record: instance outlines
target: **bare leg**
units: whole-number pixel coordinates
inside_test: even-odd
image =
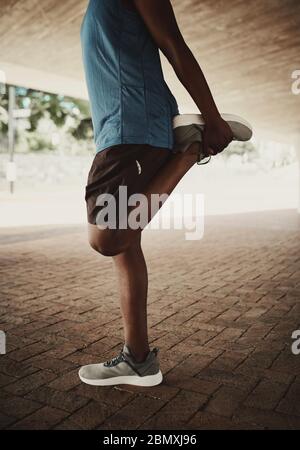
[[[149,351],[147,327],[147,301],[148,279],[147,268],[141,246],[141,232],[131,244],[127,250],[120,254],[113,257],[117,273],[120,295],[120,302],[124,329],[125,343],[128,344],[137,361],[141,361],[145,359]]]
[[[170,195],[179,182],[188,171],[196,163],[199,143],[195,141],[184,154],[175,154],[172,159],[168,161],[151,181],[148,187],[143,193],[146,197],[148,201],[148,224],[157,211],[151,211],[151,194],[166,194]],[[89,240],[91,245],[94,249],[107,256],[114,256],[126,250],[132,242],[136,240],[141,231],[140,229],[136,230],[130,228],[123,230],[113,230],[107,229],[101,230],[95,225],[89,224]]]
[[[123,320],[125,340],[138,361],[143,361],[149,350],[147,327],[147,300],[148,280],[147,269],[141,246],[141,230],[99,230],[96,225],[89,225],[90,242],[93,248],[108,256],[113,256],[118,278],[120,294],[120,303]],[[197,156],[198,144],[193,144],[185,154],[175,155],[161,170],[150,183],[144,194],[150,199],[151,194],[170,194],[182,178],[193,165],[196,161]],[[149,221],[152,218],[149,210]]]

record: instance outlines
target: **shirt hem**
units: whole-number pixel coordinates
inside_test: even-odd
[[[136,136],[128,136],[127,138],[119,139],[114,139],[105,143],[106,144],[101,144],[96,146],[96,153],[98,153],[110,147],[122,144],[138,144],[142,145],[144,145],[142,144],[154,146],[152,147],[165,148],[171,150],[173,149],[173,146],[168,143],[165,142],[155,141],[148,139],[143,138]]]

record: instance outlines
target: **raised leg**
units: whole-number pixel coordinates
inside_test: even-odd
[[[147,197],[148,212],[148,224],[157,211],[151,211],[151,194],[165,194],[170,195],[179,182],[188,171],[196,163],[199,143],[195,141],[184,154],[176,154],[168,161],[151,181],[146,190],[142,193]],[[142,229],[135,230],[130,228],[123,230],[100,229],[95,225],[89,224],[89,241],[91,246],[100,253],[106,256],[115,256],[125,251],[136,240]]]

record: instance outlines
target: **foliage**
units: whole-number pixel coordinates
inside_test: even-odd
[[[87,101],[82,100],[60,95],[38,91],[22,87],[16,87],[16,109],[30,110],[30,114],[26,121],[26,132],[18,126],[16,128],[16,139],[17,143],[21,134],[26,136],[28,151],[52,150],[56,147],[48,140],[52,137],[44,137],[39,133],[39,126],[42,120],[46,118],[57,128],[57,131],[73,137],[79,140],[91,140],[93,135],[92,124],[90,117],[89,105]],[[8,94],[9,90],[8,85],[0,97],[0,137],[4,141],[8,131]]]
[[[37,152],[38,151],[42,151],[46,149],[49,150],[54,150],[55,147],[53,145],[50,140],[42,136],[38,133],[31,133],[26,136],[27,138],[27,143],[31,151]]]
[[[43,92],[21,87],[16,87],[16,109],[30,111],[28,118],[17,120],[16,135],[16,152],[26,152],[57,151],[68,154],[82,154],[94,151],[93,134],[89,105],[87,101],[56,94]],[[232,142],[229,148],[219,156],[229,164],[244,165],[252,165],[265,168],[279,167],[289,164],[294,161],[295,157],[292,151],[273,143],[266,145],[251,142]],[[4,89],[0,89],[0,146],[2,150],[7,149],[8,121],[8,86]]]

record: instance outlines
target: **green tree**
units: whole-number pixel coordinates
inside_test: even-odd
[[[29,125],[26,132],[34,134],[28,140],[29,148],[33,150],[40,149],[45,139],[34,135],[37,131],[40,119],[47,117],[59,128],[65,126],[68,118],[72,118],[72,124],[66,132],[77,139],[90,139],[92,136],[92,122],[90,116],[89,105],[87,101],[71,98],[71,97],[44,92],[22,87],[16,87],[16,108],[23,109],[30,109],[30,114],[28,121]],[[8,131],[8,85],[0,97],[0,135],[5,136]],[[29,144],[34,142],[41,142],[38,146]],[[18,138],[18,132],[16,137]]]

